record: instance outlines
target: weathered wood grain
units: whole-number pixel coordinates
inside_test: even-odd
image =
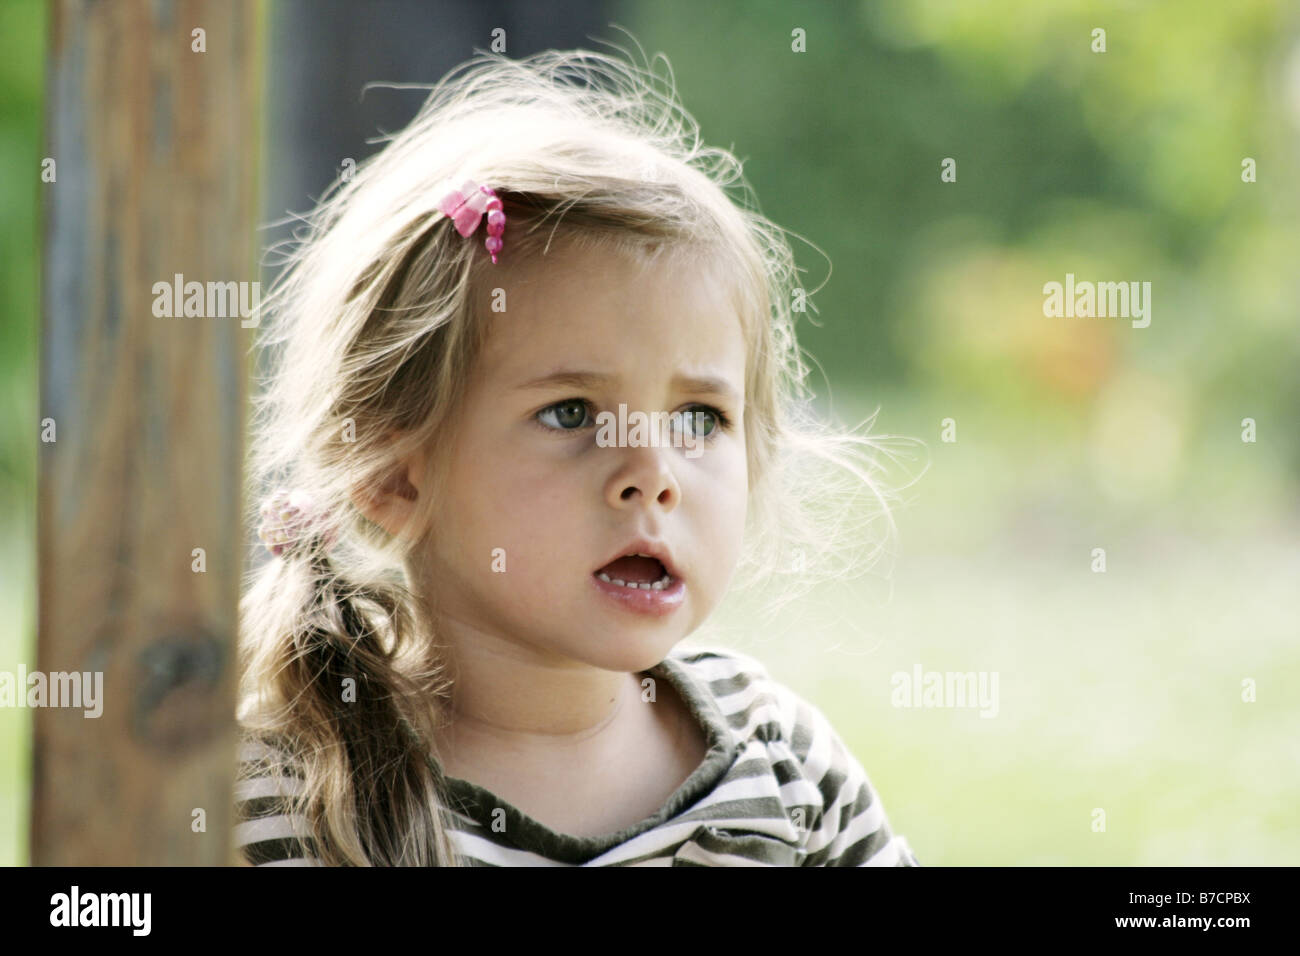
[[[57,440],[40,446],[38,670],[103,672],[103,713],[97,720],[76,709],[36,709],[31,840],[34,865],[228,864],[234,743],[234,643],[242,558],[241,484],[249,321],[233,317],[155,315],[155,282],[255,282],[259,92],[257,64],[260,6],[252,0],[206,2],[53,0],[52,4],[45,154],[57,162],[57,181],[45,185],[41,416],[55,419]],[[206,53],[192,50],[195,28],[205,30]],[[206,832],[193,831],[194,810],[204,810]],[[197,548],[203,549],[206,571],[193,570]]]

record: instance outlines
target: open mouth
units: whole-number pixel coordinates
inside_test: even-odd
[[[659,559],[643,554],[637,553],[620,557],[594,572],[595,576],[608,583],[633,590],[651,590],[660,591],[672,585],[675,579]]]

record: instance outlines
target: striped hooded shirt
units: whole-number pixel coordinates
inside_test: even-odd
[[[708,735],[709,749],[703,762],[655,814],[623,830],[595,837],[578,837],[553,831],[480,786],[455,778],[446,778],[451,840],[471,866],[920,866],[904,837],[893,832],[881,802],[861,765],[819,710],[779,683],[754,658],[728,649],[677,649],[646,674],[672,683]],[[243,764],[236,788],[236,845],[251,865],[315,865],[312,837],[302,817],[289,812],[283,798],[299,792],[301,780],[267,771],[259,744],[249,743],[240,751]]]

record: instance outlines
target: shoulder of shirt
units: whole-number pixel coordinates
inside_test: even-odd
[[[762,691],[770,691],[768,686],[775,683],[766,668],[758,659],[739,651],[717,645],[675,648],[668,656],[683,667],[697,683],[702,683],[711,690],[714,684],[729,682],[739,687],[753,687]]]
[[[906,839],[894,833],[865,770],[820,709],[774,678],[760,661],[745,653],[717,646],[703,646],[675,650],[670,656],[716,701],[744,752],[754,755],[753,747],[765,747],[767,759],[779,778],[781,799],[787,814],[799,809],[811,832],[803,846],[806,854],[804,865],[862,866],[895,865],[920,866]]]
[[[742,744],[757,737],[767,741],[779,740],[793,746],[812,733],[814,725],[829,725],[822,713],[784,684],[771,676],[765,665],[753,656],[740,651],[715,645],[676,649],[669,656],[683,667],[697,685],[713,698]]]
[[[832,805],[840,796],[840,790],[872,789],[864,769],[821,709],[772,676],[761,662],[745,653],[716,645],[679,651],[671,655],[713,700],[721,711],[742,752],[756,744],[765,747],[772,762],[781,763],[792,757],[797,763],[797,775],[816,786],[825,805]]]

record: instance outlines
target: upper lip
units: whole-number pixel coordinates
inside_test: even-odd
[[[596,572],[619,558],[635,554],[642,554],[650,556],[660,561],[669,575],[676,579],[682,577],[666,544],[646,538],[638,538],[626,544],[597,567]]]

